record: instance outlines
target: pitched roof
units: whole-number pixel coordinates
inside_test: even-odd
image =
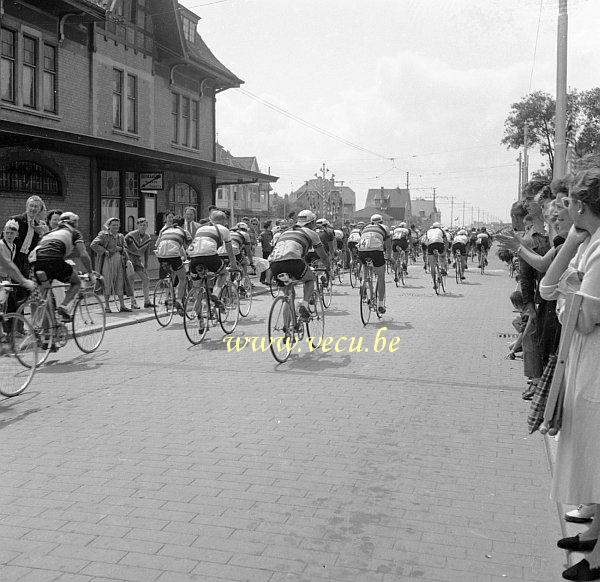
[[[196,33],[194,43],[186,42],[188,53],[193,61],[205,66],[226,77],[234,86],[238,86],[244,83],[244,81],[240,79],[217,59],[197,32]]]
[[[364,209],[358,210],[353,213],[353,217],[358,218],[366,218],[370,219],[373,214],[380,214],[385,221],[394,220],[394,217],[388,214],[373,206],[366,206]]]
[[[107,10],[109,9],[111,4],[111,0],[80,0],[82,3],[96,6],[103,9]]]
[[[395,188],[391,189],[380,188],[378,189],[369,189],[367,195],[366,206],[377,206],[374,201],[376,200],[384,199],[389,200],[388,210],[390,208],[402,208],[406,207],[407,203],[410,203],[410,190],[406,189]]]
[[[355,205],[356,203],[356,195],[354,191],[350,188],[346,186],[342,186],[337,188],[339,190],[344,204]]]
[[[434,212],[433,200],[415,199],[411,201],[412,214],[417,217],[422,211],[427,217]]]

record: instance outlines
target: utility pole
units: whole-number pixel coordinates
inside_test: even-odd
[[[407,170],[406,175],[406,188],[408,191],[409,187],[409,173]]]
[[[480,223],[480,209],[478,206],[477,211],[477,222]]]
[[[471,204],[471,226],[473,226],[474,218],[474,208]]]
[[[521,190],[523,189],[529,180],[528,163],[528,128],[525,124],[524,131],[524,142],[523,169],[523,174],[521,180]],[[521,194],[519,199],[521,199],[522,194]]]
[[[566,172],[566,122],[567,98],[567,58],[568,24],[567,0],[560,0],[559,5],[557,40],[557,68],[556,91],[555,128],[555,150],[554,159],[553,178],[561,178],[565,176]]]
[[[462,218],[462,225],[464,228],[465,224],[465,202],[463,201]]]
[[[454,200],[454,196],[451,196],[451,218],[450,225],[452,228],[453,224],[453,210]]]
[[[436,189],[434,186],[433,191],[433,207],[434,221],[438,220],[437,219],[436,210]]]
[[[517,200],[521,199],[522,184],[522,180],[523,170],[522,165],[523,161],[522,156],[522,152],[519,153],[518,161],[519,165],[518,186],[518,193]]]

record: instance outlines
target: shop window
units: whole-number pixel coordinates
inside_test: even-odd
[[[120,218],[120,180],[119,171],[101,171],[101,222],[103,226],[109,218],[113,217]]]
[[[36,194],[43,198],[45,196],[58,196],[62,195],[60,180],[51,170],[42,165],[35,162],[27,161],[14,161],[0,167],[0,193],[15,193],[31,195]]]

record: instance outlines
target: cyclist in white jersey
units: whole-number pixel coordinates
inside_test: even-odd
[[[428,229],[426,234],[427,246],[427,253],[428,257],[433,255],[433,253],[436,249],[441,262],[441,269],[442,275],[447,275],[447,259],[446,255],[447,237],[439,222],[435,222],[429,230]]]
[[[410,232],[406,226],[406,222],[402,222],[392,230],[392,240],[391,245],[394,262],[400,258],[402,262],[402,267],[405,273],[408,273],[407,268],[406,253],[409,247],[410,241]]]

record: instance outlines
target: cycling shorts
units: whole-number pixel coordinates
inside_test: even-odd
[[[177,257],[159,258],[159,265],[169,265],[174,271],[178,271],[183,268],[183,263],[182,258],[179,256]]]
[[[224,261],[220,256],[215,254],[216,255],[199,256],[190,258],[190,273],[196,273],[197,266],[203,266],[210,272],[215,273],[219,273],[223,269],[224,265]]]
[[[408,248],[409,244],[407,239],[393,239],[392,242],[392,252],[398,252],[399,249],[406,251]]]
[[[273,277],[276,279],[278,286],[283,287],[284,283],[277,279],[277,275],[284,273],[288,273],[293,278],[300,281],[305,275],[309,268],[306,262],[301,259],[289,259],[270,263],[270,269]]]
[[[466,256],[467,252],[467,248],[466,250],[467,245],[463,243],[457,242],[452,244],[452,253],[456,253],[459,250],[462,256]]]
[[[34,272],[41,271],[45,272],[49,281],[56,280],[65,283],[69,283],[73,270],[73,266],[63,260],[54,259],[50,261],[36,261],[32,266]]]
[[[371,259],[374,267],[381,267],[385,265],[385,259],[384,252],[379,250],[363,251],[359,250],[358,255],[359,259],[362,264],[366,264],[366,259]]]
[[[437,250],[439,254],[444,254],[445,252],[445,244],[442,242],[432,242],[434,243],[430,243],[427,247],[427,254],[429,255],[433,255],[434,250]]]

